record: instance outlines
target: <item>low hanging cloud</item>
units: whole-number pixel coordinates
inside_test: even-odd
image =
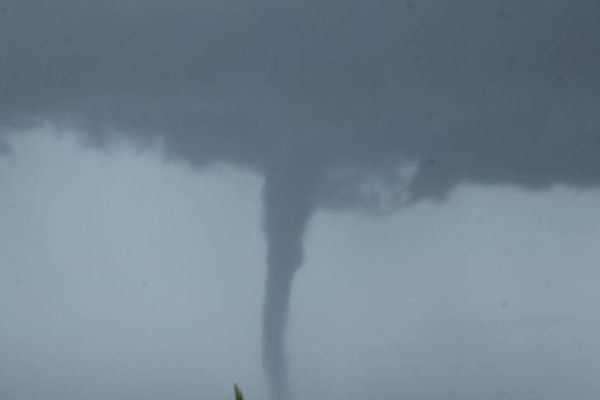
[[[198,167],[222,160],[251,169],[264,176],[264,226],[269,248],[264,320],[265,366],[272,381],[272,399],[286,397],[287,381],[284,341],[290,288],[294,272],[302,263],[302,236],[312,212],[320,207],[340,209],[358,207],[381,212],[424,199],[443,199],[458,183],[500,184],[538,190],[558,184],[590,188],[600,184],[600,3],[592,0],[386,1],[297,0],[282,2],[267,0],[128,0],[1,0],[0,5],[0,154],[9,151],[5,138],[31,126],[47,123],[78,133],[100,145],[120,136],[141,144],[160,144],[166,155]]]

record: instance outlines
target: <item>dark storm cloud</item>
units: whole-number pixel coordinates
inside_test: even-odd
[[[591,185],[600,179],[598,117],[600,55],[597,22],[600,7],[596,1],[499,1],[343,2],[336,0],[292,2],[178,1],[135,0],[131,1],[18,0],[2,2],[0,32],[0,95],[1,121],[4,126],[27,125],[45,120],[81,129],[99,143],[116,132],[141,141],[162,140],[168,153],[197,165],[220,159],[242,164],[264,172],[286,161],[287,154],[302,149],[322,165],[320,200],[324,205],[350,205],[353,184],[388,172],[403,162],[412,162],[416,170],[409,188],[414,197],[442,196],[458,182],[509,183],[541,188],[556,183]]]
[[[363,206],[375,211],[424,198],[442,198],[459,183],[508,184],[537,189],[562,184],[586,187],[600,183],[600,25],[600,3],[592,0],[480,1],[385,1],[353,2],[334,0],[277,2],[273,1],[109,0],[5,0],[0,3],[0,124],[4,133],[46,122],[83,133],[93,143],[103,143],[119,135],[141,143],[160,142],[168,155],[197,166],[223,159],[255,170],[265,177],[265,229],[269,244],[265,342],[275,344],[264,355],[268,371],[280,383],[273,395],[281,397],[286,390],[282,341],[291,279],[302,258],[302,234],[314,208]]]

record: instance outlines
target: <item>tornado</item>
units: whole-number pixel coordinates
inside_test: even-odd
[[[314,168],[308,168],[304,163],[288,161],[267,173],[263,193],[264,210],[263,215],[263,228],[267,243],[265,291],[262,322],[263,364],[268,381],[271,400],[285,400],[289,398],[289,365],[286,352],[286,333],[289,317],[290,300],[294,276],[303,262],[303,238],[308,223],[315,208],[316,174]]]

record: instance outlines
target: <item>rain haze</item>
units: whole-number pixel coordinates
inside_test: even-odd
[[[597,399],[600,393],[599,241],[600,155],[600,3],[591,0],[559,1],[359,1],[181,0],[1,0],[0,11],[0,399],[174,399],[223,398],[238,381],[249,399],[283,400],[392,397],[406,399]]]

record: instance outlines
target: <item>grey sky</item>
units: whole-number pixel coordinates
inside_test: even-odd
[[[265,242],[260,232],[260,178],[238,169],[217,167],[198,173],[178,163],[163,163],[156,151],[139,153],[129,146],[117,147],[108,152],[84,151],[72,135],[56,139],[46,129],[13,141],[14,157],[1,162],[0,175],[5,187],[0,202],[2,257],[0,297],[3,399],[93,399],[185,399],[222,397],[233,379],[242,383],[251,398],[265,398],[265,382],[260,363],[260,319],[264,273]],[[562,399],[594,399],[600,390],[595,380],[600,369],[598,269],[600,222],[596,209],[600,194],[596,190],[580,191],[559,187],[547,192],[526,193],[507,188],[463,187],[442,204],[424,203],[386,217],[322,212],[311,222],[306,243],[306,262],[296,278],[289,335],[293,394],[300,398],[398,396],[419,399],[535,398]]]
[[[315,235],[361,214],[348,229],[360,232],[366,254],[389,240],[361,234],[369,224],[413,217],[457,212],[481,201],[486,209],[473,225],[461,226],[460,232],[475,231],[499,269],[509,268],[513,279],[528,261],[537,273],[551,274],[562,253],[578,267],[592,262],[585,245],[570,253],[559,245],[579,237],[579,226],[593,226],[592,207],[578,223],[556,222],[549,243],[531,241],[546,234],[527,226],[529,198],[566,202],[547,214],[571,215],[570,203],[593,197],[600,178],[600,52],[598,47],[600,6],[597,1],[461,1],[351,2],[337,0],[276,2],[117,0],[5,0],[0,3],[0,148],[7,173],[0,191],[16,190],[13,201],[4,207],[17,232],[5,240],[27,264],[49,263],[60,245],[51,240],[75,241],[81,250],[69,252],[72,261],[114,265],[119,257],[132,257],[130,247],[162,256],[160,266],[178,264],[197,246],[199,215],[205,211],[219,224],[203,234],[215,254],[232,252],[238,241],[266,262],[265,295],[263,317],[263,362],[270,380],[270,398],[284,400],[288,392],[285,340],[292,280],[305,260],[307,268],[322,251],[310,251]],[[179,205],[167,206],[200,191],[200,186],[181,191],[182,170],[188,178],[216,184],[205,191],[212,194],[222,184],[246,201],[245,186],[256,196],[235,211],[223,211],[228,203],[218,200],[183,211]],[[452,349],[451,340],[470,342],[462,324],[449,323],[465,305],[451,295],[432,308],[455,304],[455,308],[434,315],[425,332],[458,331],[430,339]],[[456,231],[446,237],[424,237],[422,250],[404,261],[419,265],[419,254],[461,248]],[[181,212],[180,219],[169,222],[178,251],[161,248],[166,230],[149,202]],[[166,176],[163,184],[140,196],[148,171],[125,171],[141,159]],[[502,207],[519,212],[514,224],[485,236],[495,222],[483,218],[490,212],[500,221]],[[473,260],[466,249],[434,261],[450,268]],[[31,129],[72,134],[76,139],[53,139],[49,136],[22,137]],[[212,237],[226,226],[245,227],[240,239]],[[372,271],[377,256],[362,256],[362,271]],[[59,156],[74,140],[84,144],[67,158]],[[530,381],[513,383],[524,397],[529,397]],[[87,221],[98,220],[102,229],[82,234]],[[414,396],[428,398],[444,392],[421,392],[415,378]],[[479,313],[472,330],[491,330]],[[492,345],[481,338],[481,362],[495,358],[483,351]],[[265,271],[253,269],[252,275],[262,289]],[[417,220],[406,228],[416,233],[429,223]],[[503,343],[507,354],[520,355],[513,342]],[[41,179],[39,174],[57,167],[55,178]],[[318,322],[294,325],[295,335]],[[328,213],[340,217],[316,229]],[[101,189],[101,171],[113,171]],[[431,232],[447,225],[430,219]],[[363,248],[347,238],[341,247]],[[37,150],[28,163],[18,155]],[[461,378],[436,381],[461,386]],[[224,312],[225,304],[211,307],[209,313]],[[334,233],[316,242],[333,244]],[[90,147],[109,150],[91,157]],[[497,244],[508,239],[516,241],[503,249]],[[536,259],[534,248],[552,260]],[[546,299],[542,287],[530,292]],[[594,371],[592,361],[579,376]],[[69,221],[83,230],[74,235]],[[150,288],[150,278],[141,280],[143,288]],[[510,300],[501,300],[503,310],[509,309]],[[116,304],[126,304],[127,290]],[[492,387],[502,381],[488,377]],[[177,162],[164,166],[163,157]],[[134,155],[131,146],[146,153]],[[461,285],[470,279],[457,275]],[[253,214],[254,224],[243,224]],[[543,381],[561,384],[561,378]],[[477,299],[489,291],[472,294]],[[392,246],[402,250],[404,241]]]

